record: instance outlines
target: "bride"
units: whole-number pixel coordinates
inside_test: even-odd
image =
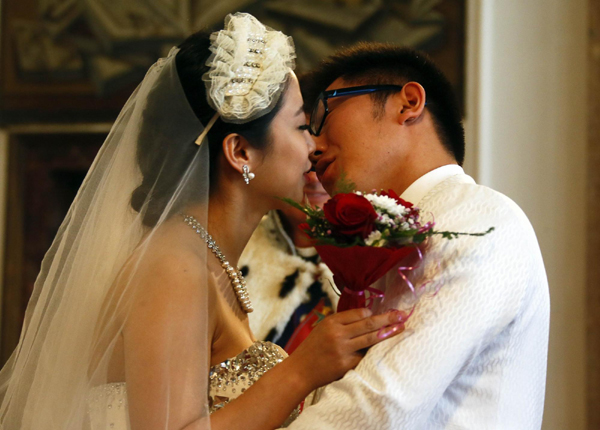
[[[224,30],[210,36],[201,32],[192,36],[153,66],[125,105],[97,157],[44,260],[27,312],[19,345],[1,373],[0,429],[11,429],[275,429],[295,418],[309,392],[338,378],[357,365],[362,356],[360,351],[402,330],[401,317],[395,314],[372,316],[365,308],[328,316],[289,358],[276,345],[256,341],[248,326],[252,304],[236,262],[263,214],[282,205],[279,196],[302,200],[303,175],[310,167],[307,154],[314,149],[306,128],[298,82],[292,70],[295,56],[291,38],[267,28],[247,13],[227,17]]]

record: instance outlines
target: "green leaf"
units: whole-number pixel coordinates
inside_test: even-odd
[[[356,184],[348,178],[346,172],[342,171],[339,177],[334,186],[334,191],[333,196],[340,194],[353,193],[356,189]]]
[[[289,198],[277,197],[280,200],[290,205],[308,215],[309,215],[309,212],[312,208],[305,206],[304,206],[293,200]]]
[[[473,233],[458,232],[444,231],[431,231],[429,235],[441,235],[442,237],[450,240],[458,238],[460,236],[465,236],[480,237],[485,236],[495,230],[495,227],[490,227],[487,231],[483,232]]]

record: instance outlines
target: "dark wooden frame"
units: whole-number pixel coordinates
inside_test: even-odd
[[[81,180],[96,154],[108,131],[109,125],[88,125],[76,128],[33,126],[20,131],[9,130],[6,225],[2,301],[0,349],[0,365],[6,362],[17,345],[20,337],[26,304],[42,258],[49,246],[58,226],[56,222],[62,220],[78,187],[68,194],[60,191],[66,182],[57,178],[57,174],[67,173],[71,179],[75,174]],[[50,150],[57,147],[61,149],[57,153]]]
[[[11,252],[5,252],[3,288],[2,293],[2,302],[0,350],[0,359],[2,363],[6,362],[18,343],[22,320],[22,316],[20,311],[24,293],[22,288],[23,270],[23,250],[24,246],[23,235],[23,202],[22,183],[18,179],[21,175],[18,145],[16,145],[14,136],[9,135],[8,145],[9,149],[8,162],[7,201],[5,238],[5,249]]]

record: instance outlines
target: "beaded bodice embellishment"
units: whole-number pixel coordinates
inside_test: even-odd
[[[95,387],[91,389],[88,399],[88,412],[92,430],[130,430],[129,422],[127,396],[126,383],[120,382],[107,384]]]
[[[282,361],[287,357],[285,351],[278,346],[270,342],[258,341],[238,355],[210,368],[208,401],[211,414],[239,396],[269,370]],[[89,416],[92,430],[130,430],[128,412],[127,389],[125,382],[119,382],[93,387],[88,398]],[[301,408],[297,407],[282,426],[287,427],[299,414]]]
[[[271,342],[257,341],[246,350],[234,357],[210,368],[209,395],[210,414],[220,409],[243,393],[270,369],[284,360],[287,356],[284,350]],[[284,424],[284,428],[298,417],[300,410],[298,406]]]

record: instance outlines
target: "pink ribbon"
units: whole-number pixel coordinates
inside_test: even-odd
[[[421,249],[417,247],[418,256],[419,256],[417,264],[413,266],[402,266],[398,267],[398,273],[402,278],[409,288],[416,300],[418,300],[418,298],[415,287],[407,276],[403,271],[410,272],[419,268],[423,260],[423,255]],[[414,309],[414,305],[413,308],[408,316],[412,315]],[[424,288],[425,284],[420,288]]]
[[[414,313],[419,297],[417,290],[405,272],[410,272],[419,268],[423,262],[423,254],[419,246],[417,247],[418,257],[417,263],[412,266],[402,266],[398,267],[398,273],[407,285],[415,299],[415,303],[408,314],[401,323],[406,322],[412,315]],[[401,324],[397,324],[392,330],[386,333],[387,327],[380,329],[378,333],[378,338],[382,339],[398,331]],[[428,285],[433,281],[428,281],[418,287],[419,291],[423,291],[427,285]],[[422,230],[426,231],[428,229],[433,227],[433,223],[428,223]],[[436,288],[435,292],[433,296],[437,295],[442,284],[439,284]],[[389,309],[388,311],[393,311],[396,309]],[[439,260],[437,264],[439,268]]]
[[[371,309],[373,305],[374,300],[377,298],[384,298],[385,294],[382,291],[372,287],[368,287],[364,290],[358,291],[351,290],[345,287],[343,291],[344,292],[351,295],[361,296],[365,296],[365,292],[367,291],[371,293],[368,298],[365,299],[365,307]]]
[[[398,267],[398,273],[406,283],[408,286],[415,299],[415,302],[419,300],[419,295],[417,294],[417,290],[410,280],[404,272],[410,272],[417,269],[422,265],[423,261],[423,254],[420,248],[421,247],[417,247],[418,257],[418,262],[414,266]],[[430,281],[423,283],[419,288],[420,292],[424,290],[427,286],[434,281]],[[441,287],[441,281],[436,287],[433,296],[434,297],[437,295]],[[413,314],[416,304],[416,302],[410,312],[407,319]],[[435,260],[435,263],[439,269],[440,265],[439,261]]]

